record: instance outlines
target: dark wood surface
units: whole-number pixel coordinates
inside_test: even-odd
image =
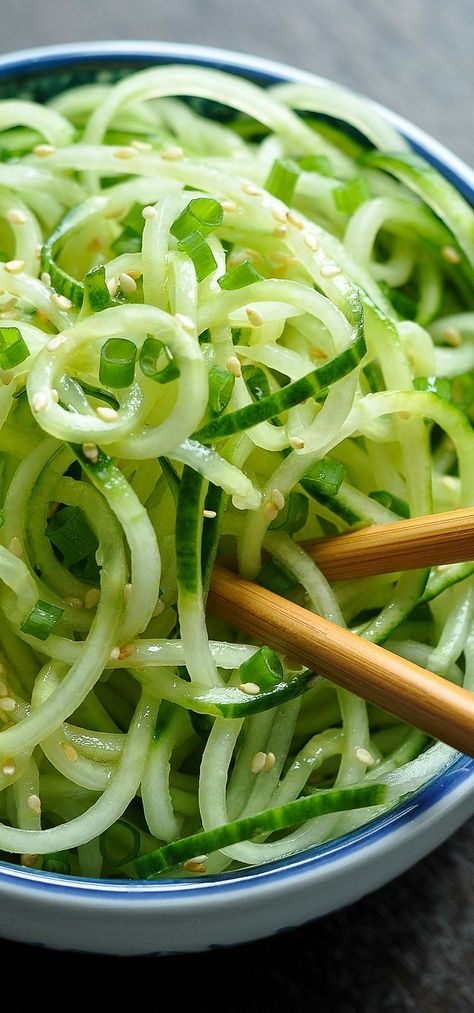
[[[231,950],[167,959],[136,958],[127,965],[114,959],[62,955],[4,942],[1,949],[8,962],[20,960],[33,985],[50,988],[58,967],[81,986],[81,994],[98,996],[89,974],[97,971],[107,995],[129,979],[136,997],[151,995],[155,1007],[172,986],[175,996],[171,1009],[218,1010],[222,1013],[266,1013],[270,1011],[354,1013],[468,1013],[474,1009],[474,823],[470,822],[440,849],[396,881],[352,907],[289,934]],[[473,0],[324,0],[237,0],[232,4],[217,0],[135,0],[1,0],[0,51],[51,43],[112,38],[163,39],[221,46],[282,60],[339,81],[385,103],[437,137],[468,161],[474,162],[473,51]]]

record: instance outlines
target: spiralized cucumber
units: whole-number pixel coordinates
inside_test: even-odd
[[[214,561],[237,557],[241,573],[378,643],[472,689],[474,563],[329,584],[298,542],[372,523],[474,503],[473,212],[453,186],[419,158],[367,102],[332,86],[284,85],[267,90],[215,70],[173,65],[141,71],[114,85],[79,85],[44,105],[18,100],[0,101],[0,656],[0,850],[27,865],[86,876],[204,875],[283,858],[364,824],[418,788],[450,761],[453,751],[256,642],[206,612]]]

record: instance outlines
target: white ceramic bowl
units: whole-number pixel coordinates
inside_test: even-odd
[[[474,812],[474,760],[458,754],[451,763],[413,797],[370,825],[334,841],[280,862],[219,877],[151,882],[94,881],[39,872],[0,862],[0,936],[54,948],[114,954],[164,954],[200,950],[245,942],[308,922],[354,901],[399,875],[447,838]],[[38,97],[101,73],[120,67],[138,69],[155,63],[186,62],[222,68],[265,84],[283,80],[315,82],[314,76],[277,63],[220,50],[166,43],[115,42],[74,44],[24,51],[0,57],[0,97],[33,91]],[[421,131],[394,114],[376,106],[407,137],[414,147],[440,170],[474,203],[474,175],[461,161]]]

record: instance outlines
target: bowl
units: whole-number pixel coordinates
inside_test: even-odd
[[[182,880],[172,878],[155,882],[86,880],[0,863],[0,935],[14,940],[62,949],[107,954],[141,955],[181,953],[239,944],[299,926],[355,901],[402,873],[443,841],[474,812],[474,760],[455,753],[442,771],[406,801],[361,829],[282,861],[227,874]],[[316,82],[322,78],[270,61],[217,49],[169,43],[103,42],[56,46],[27,50],[0,57],[0,98],[17,96],[43,99],[71,85],[98,79],[111,80],[123,73],[156,64],[189,63],[227,70],[265,85],[283,81]],[[471,202],[474,198],[474,174],[457,158],[436,141],[394,113],[377,106],[378,111],[405,135],[415,150],[437,167]]]

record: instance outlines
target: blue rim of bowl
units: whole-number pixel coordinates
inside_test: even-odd
[[[474,759],[455,753],[455,758],[408,799],[364,826],[323,845],[318,845],[278,861],[217,876],[202,876],[197,880],[170,878],[157,881],[99,880],[72,876],[63,876],[8,863],[0,863],[0,885],[15,881],[20,885],[47,893],[74,896],[98,896],[104,899],[137,899],[189,896],[190,891],[206,894],[248,888],[268,881],[275,882],[326,867],[336,861],[383,842],[390,834],[407,829],[417,821],[422,822],[452,794],[472,794],[474,807]],[[0,80],[18,75],[28,78],[64,67],[93,66],[100,57],[101,64],[125,63],[138,68],[155,63],[187,63],[223,69],[264,84],[274,84],[283,80],[313,83],[327,80],[281,63],[223,49],[162,42],[151,43],[134,41],[77,43],[23,50],[0,56]],[[400,116],[375,102],[367,100],[396,128],[402,132],[416,151],[430,161],[470,202],[474,204],[474,174],[465,163],[433,138]],[[469,781],[473,781],[471,791],[467,791]]]

